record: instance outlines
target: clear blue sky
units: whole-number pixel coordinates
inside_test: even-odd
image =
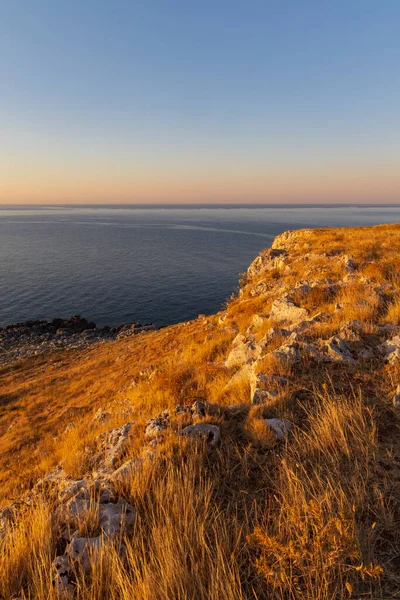
[[[2,0],[0,10],[0,202],[225,201],[400,201],[400,0],[275,1],[185,1]]]

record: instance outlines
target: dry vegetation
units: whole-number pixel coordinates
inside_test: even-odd
[[[167,433],[157,451],[156,458],[122,484],[124,496],[139,513],[133,533],[123,540],[105,543],[100,554],[94,557],[91,575],[76,569],[76,597],[84,599],[137,600],[327,600],[345,598],[400,599],[400,526],[400,458],[399,415],[390,403],[400,375],[398,366],[388,366],[377,357],[354,364],[323,363],[316,365],[305,358],[295,367],[266,354],[259,363],[259,371],[290,377],[276,401],[260,406],[249,406],[249,380],[223,365],[236,333],[252,326],[257,340],[276,324],[268,316],[273,300],[287,288],[311,277],[341,282],[346,276],[340,257],[350,254],[357,267],[357,278],[333,292],[316,286],[309,295],[296,294],[296,303],[314,313],[324,311],[333,317],[312,327],[310,338],[328,338],[347,320],[360,319],[365,337],[378,341],[378,325],[400,323],[400,226],[382,226],[374,228],[305,231],[276,240],[275,246],[288,248],[288,268],[263,272],[250,283],[244,279],[242,294],[231,299],[224,313],[118,341],[100,344],[82,351],[64,351],[11,364],[0,369],[0,506],[21,500],[19,517],[0,541],[0,599],[57,599],[50,566],[59,549],[60,524],[54,514],[54,497],[41,494],[25,507],[23,503],[36,481],[60,463],[70,477],[82,477],[90,467],[96,434],[129,421],[134,421],[125,458],[138,456],[143,449],[145,421],[160,411],[191,402],[193,397],[207,398],[211,405],[207,420],[220,426],[222,442],[217,449]],[[286,417],[295,425],[286,441],[278,442],[262,417]],[[96,530],[96,503],[81,528],[88,536]],[[271,285],[268,292],[252,296],[250,288],[262,280]],[[106,424],[92,419],[100,406],[112,414]],[[391,284],[381,295],[371,293],[371,284]],[[282,345],[279,333],[270,341],[269,352]],[[254,329],[253,315],[266,314],[263,323]],[[122,558],[118,546],[122,541],[126,548]],[[177,416],[171,430],[182,425]]]

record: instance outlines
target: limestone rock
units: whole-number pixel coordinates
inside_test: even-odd
[[[256,328],[260,328],[261,327],[266,323],[268,323],[269,319],[269,314],[255,314],[252,319],[252,323]]]
[[[123,499],[119,498],[117,503],[112,503],[100,504],[99,509],[99,525],[104,535],[112,539],[129,529],[133,526],[136,518],[136,513],[131,505]]]
[[[192,405],[190,409],[192,416],[196,418],[202,418],[206,416],[206,413],[207,401],[203,402],[196,400]]]
[[[126,444],[128,440],[129,432],[134,422],[128,422],[121,426],[110,430],[99,435],[97,439],[98,444],[100,447],[99,453],[95,457],[98,463],[100,462],[99,472],[110,473],[114,471],[118,460],[124,452]]]
[[[355,363],[356,362],[353,356],[347,343],[339,336],[334,336],[322,344],[322,348],[324,353],[328,359],[337,362]]]
[[[141,469],[143,465],[143,458],[134,458],[127,461],[120,467],[115,471],[114,471],[110,477],[110,481],[114,484],[124,484],[128,480],[138,473]]]
[[[232,349],[228,357],[225,362],[226,367],[231,368],[237,366],[241,366],[256,359],[261,354],[261,349],[255,341],[255,337],[252,335],[246,337],[242,334],[238,334],[232,342]]]
[[[294,343],[286,343],[275,350],[268,355],[278,359],[290,365],[298,363],[301,361],[301,353],[299,349],[298,344]]]
[[[288,432],[291,428],[291,423],[285,419],[272,418],[270,419],[265,419],[265,421],[274,431],[276,435],[278,440],[281,440],[287,437]]]
[[[147,421],[145,428],[145,435],[146,439],[152,439],[156,438],[164,431],[170,426],[170,415],[169,411],[164,411],[155,417]]]
[[[386,341],[378,346],[379,352],[385,356],[385,360],[391,364],[396,364],[400,359],[400,336],[398,335],[391,339]]]
[[[308,318],[308,311],[304,308],[298,307],[292,299],[286,294],[284,295],[274,301],[271,310],[271,318],[282,324],[295,324]]]
[[[184,436],[193,437],[199,437],[205,439],[209,443],[215,447],[221,440],[220,430],[218,426],[212,424],[206,423],[196,423],[198,424],[191,425],[185,428],[181,431],[180,435]]]
[[[90,573],[92,565],[95,562],[102,547],[103,541],[102,536],[98,536],[93,538],[77,537],[72,540],[67,547],[65,555],[66,556],[65,565],[68,560],[68,564],[78,563],[86,574]],[[65,557],[57,557],[61,559]]]
[[[53,580],[57,591],[57,595],[61,598],[68,599],[73,597],[74,587],[71,583],[71,571],[69,559],[67,555],[56,556],[52,564]]]
[[[112,414],[106,411],[102,408],[99,408],[96,412],[93,418],[93,421],[96,422],[103,422],[110,418]]]
[[[262,271],[267,270],[273,270],[280,267],[284,264],[284,260],[286,256],[286,250],[282,249],[274,248],[275,249],[270,248],[261,253],[256,259],[252,262],[247,271],[247,276],[249,279],[259,275]]]

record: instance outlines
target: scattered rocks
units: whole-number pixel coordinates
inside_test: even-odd
[[[112,414],[106,411],[102,408],[99,408],[96,412],[93,418],[93,421],[96,422],[103,422],[110,418]]]
[[[153,324],[142,325],[138,324],[130,324],[117,327],[98,327],[93,323],[78,315],[66,319],[56,318],[51,321],[39,320],[16,323],[0,329],[0,364],[6,364],[15,360],[43,354],[65,348],[82,348],[92,344],[134,335],[155,329]]]
[[[251,399],[251,403],[255,405],[264,404],[264,403],[276,400],[278,396],[278,392],[274,391],[267,390],[263,390],[258,388],[256,388],[253,393]]]

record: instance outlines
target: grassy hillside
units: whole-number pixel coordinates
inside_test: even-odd
[[[275,239],[272,249],[260,254],[241,278],[240,290],[220,313],[152,332],[76,350],[65,350],[9,364],[0,369],[0,526],[0,598],[53,598],[173,600],[395,598],[399,591],[400,409],[392,404],[400,374],[400,274],[400,225],[368,228],[305,230],[286,233]],[[118,535],[109,535],[102,524],[101,512],[120,502],[134,508],[135,523],[118,522]],[[129,422],[129,431],[110,471],[103,470],[111,446],[104,435]],[[186,426],[217,425],[222,440],[214,445],[212,437],[191,437],[182,433]],[[96,545],[73,558],[70,545],[76,540],[97,539]],[[67,498],[82,500],[75,522],[65,510]],[[68,575],[62,585],[53,560],[58,556],[65,562]],[[168,410],[155,424],[155,434],[145,428],[148,420]],[[80,481],[86,496],[69,492]],[[129,465],[117,479],[113,474],[120,465]],[[204,404],[205,411],[190,408],[196,401]],[[282,421],[278,433],[271,419]]]

